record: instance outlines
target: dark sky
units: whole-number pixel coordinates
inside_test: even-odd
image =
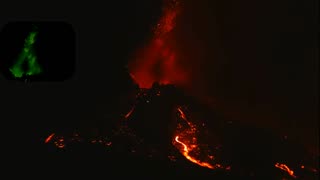
[[[315,1],[291,1],[287,0],[260,2],[251,0],[247,1],[193,1],[188,1],[186,16],[181,19],[183,25],[177,27],[178,41],[184,42],[180,46],[187,62],[186,68],[192,72],[194,78],[193,82],[189,85],[189,89],[200,95],[205,99],[211,99],[214,103],[216,108],[221,110],[227,116],[235,120],[269,128],[297,139],[307,144],[317,144],[319,136],[317,114],[318,116],[318,86],[317,82],[318,76],[318,62],[316,49],[317,39]]]
[[[184,87],[201,98],[212,99],[215,104],[215,108],[227,117],[239,121],[270,128],[276,132],[283,132],[313,147],[317,146],[318,135],[317,106],[317,74],[316,33],[315,2],[310,0],[303,1],[295,0],[272,0],[264,2],[258,2],[253,0],[243,1],[213,1],[205,0],[199,1],[185,0],[185,6],[184,15],[178,19],[176,30],[177,44],[181,58],[186,60],[182,66],[193,75],[192,84]],[[5,127],[13,131],[29,131],[38,130],[44,133],[51,130],[46,128],[50,123],[54,127],[66,126],[71,128],[75,125],[90,124],[92,119],[100,118],[106,114],[119,94],[126,91],[126,76],[124,67],[131,52],[149,36],[148,32],[159,16],[161,8],[161,2],[143,0],[127,3],[130,1],[94,3],[83,2],[69,3],[56,1],[36,3],[30,2],[0,2],[0,26],[11,20],[63,20],[72,24],[76,32],[77,44],[76,50],[77,61],[76,72],[73,78],[64,82],[52,83],[36,83],[29,86],[7,82],[0,77],[1,119],[5,119]]]

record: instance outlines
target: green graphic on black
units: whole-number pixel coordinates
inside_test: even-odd
[[[47,22],[32,21],[28,22],[24,21],[22,22],[10,22],[0,29],[0,75],[2,75],[8,80],[28,82],[51,82],[64,81],[72,77],[72,76],[75,71],[75,32],[71,24],[64,22],[53,21]]]
[[[34,48],[34,44],[36,40],[37,34],[38,34],[37,27],[33,27],[35,28],[30,32],[28,36],[25,40],[23,49],[21,53],[19,55],[14,65],[10,68],[9,69],[13,76],[17,78],[20,78],[24,76],[24,75],[29,76],[40,74],[42,71],[42,69],[38,63],[36,53]],[[25,68],[25,63],[27,63],[27,68]]]

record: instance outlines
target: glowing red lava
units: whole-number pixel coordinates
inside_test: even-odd
[[[177,110],[178,113],[180,118],[188,125],[184,126],[179,123],[178,124],[177,130],[177,134],[174,138],[173,144],[181,153],[185,158],[194,163],[200,166],[205,167],[211,169],[222,168],[226,170],[230,170],[230,166],[226,167],[224,167],[220,164],[216,163],[211,163],[200,160],[201,154],[205,156],[208,160],[212,161],[215,159],[213,155],[209,152],[202,153],[202,151],[201,147],[197,141],[198,137],[197,136],[197,126],[190,121],[187,117],[182,107],[178,107]],[[185,139],[183,140],[180,139]]]
[[[52,139],[55,134],[56,133],[53,133],[47,137],[45,141],[45,143],[47,143]]]
[[[294,171],[291,170],[286,164],[276,163],[275,166],[276,167],[288,173],[291,177],[296,178],[295,174],[294,176]]]
[[[205,162],[201,162],[198,160],[194,158],[189,155],[189,149],[187,145],[180,141],[179,140],[179,136],[176,136],[175,139],[175,141],[183,146],[183,148],[182,152],[185,157],[190,161],[203,167],[208,167],[206,168],[214,169],[214,167],[210,164]]]

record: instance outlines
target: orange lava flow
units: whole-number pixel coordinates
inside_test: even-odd
[[[296,178],[295,174],[294,176],[294,171],[291,170],[286,164],[276,163],[275,166],[276,167],[282,170],[287,172],[291,177]]]
[[[200,166],[205,167],[211,169],[222,168],[226,170],[230,170],[230,167],[224,167],[220,164],[211,162],[215,159],[210,150],[208,151],[202,149],[202,145],[198,143],[198,130],[197,126],[190,121],[184,111],[182,107],[178,107],[177,110],[179,117],[184,121],[185,121],[187,126],[184,126],[183,123],[178,123],[177,132],[177,134],[174,139],[173,144],[182,154],[185,158],[194,163]],[[179,147],[176,145],[179,144]]]
[[[47,143],[52,139],[55,134],[56,133],[53,133],[47,137],[45,141],[45,143]]]
[[[184,142],[179,141],[179,136],[176,136],[175,139],[176,142],[183,146],[183,155],[190,161],[203,167],[208,167],[206,168],[214,169],[214,167],[208,163],[204,162],[200,162],[200,161],[194,158],[189,155],[189,149],[186,144],[182,143]]]

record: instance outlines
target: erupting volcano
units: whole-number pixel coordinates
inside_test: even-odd
[[[304,174],[312,173],[311,177],[318,174],[318,170],[312,167],[312,163],[302,160],[299,165],[289,161],[288,164],[280,163],[275,159],[270,159],[264,163],[268,165],[253,164],[249,167],[259,166],[261,169],[250,170],[249,168],[242,167],[236,162],[238,157],[230,155],[224,152],[226,147],[223,146],[224,138],[219,132],[210,132],[207,128],[208,121],[199,116],[202,112],[210,114],[209,110],[205,110],[194,98],[186,95],[179,85],[187,81],[188,77],[179,65],[182,61],[176,52],[174,44],[175,38],[173,33],[176,23],[176,19],[183,10],[181,2],[174,0],[167,0],[164,4],[163,13],[161,17],[153,30],[153,35],[148,43],[143,47],[138,49],[132,60],[128,63],[129,73],[132,79],[139,87],[135,89],[134,100],[129,107],[123,107],[123,111],[118,117],[119,124],[118,129],[99,137],[81,137],[79,132],[61,136],[56,132],[50,134],[43,140],[47,144],[51,144],[60,149],[66,149],[76,143],[98,144],[112,151],[116,151],[124,147],[118,144],[127,143],[125,150],[133,154],[138,154],[142,156],[155,157],[165,157],[172,163],[186,160],[191,164],[212,171],[218,170],[226,173],[233,172],[242,176],[246,175],[253,177],[265,168],[269,168],[282,178],[290,178],[297,179],[308,176]],[[222,128],[229,129],[230,123],[221,122],[217,119],[209,118],[213,121],[216,121],[217,129]],[[310,168],[306,168],[305,162],[310,164]],[[209,139],[215,136],[215,140]],[[284,162],[286,159],[279,159]],[[223,132],[227,134],[230,132]]]

